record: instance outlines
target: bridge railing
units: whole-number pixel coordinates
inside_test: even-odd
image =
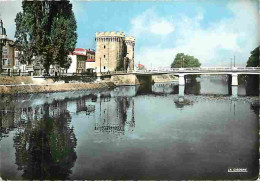
[[[155,68],[143,70],[136,70],[133,72],[138,73],[148,73],[155,72],[153,73],[160,72],[179,72],[200,71],[245,71],[260,70],[260,67],[192,67],[190,68]]]
[[[128,71],[124,70],[122,71],[111,71],[103,72],[99,73],[103,76],[108,75],[120,74],[124,74],[133,73],[136,71],[130,70],[126,70]]]

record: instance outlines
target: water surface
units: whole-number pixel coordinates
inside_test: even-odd
[[[0,170],[2,179],[251,179],[258,175],[258,117],[259,111],[255,103],[259,97],[248,96],[245,85],[238,86],[238,98],[232,97],[228,83],[224,76],[220,77],[201,77],[195,80],[189,80],[184,89],[184,96],[179,96],[179,87],[177,83],[150,84],[137,87],[133,86],[118,87],[113,90],[67,92],[47,94],[30,94],[16,97],[2,96],[0,106],[1,134],[0,139],[1,165]],[[247,168],[247,173],[231,173],[227,170],[233,168]]]

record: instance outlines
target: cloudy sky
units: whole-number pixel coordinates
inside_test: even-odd
[[[143,64],[149,67],[169,67],[173,60],[176,54],[180,52],[191,55],[197,58],[202,62],[202,66],[230,66],[231,60],[235,55],[236,65],[244,66],[252,50],[259,45],[258,36],[259,29],[258,8],[258,0],[176,0],[164,2],[155,2],[144,1],[124,2],[78,1],[72,1],[74,12],[76,17],[78,29],[77,28],[78,35],[77,48],[95,48],[95,32],[110,31],[123,31],[128,35],[136,36],[136,43],[135,62]],[[15,29],[14,20],[17,12],[21,11],[21,1],[0,1],[0,15],[7,30],[8,37],[12,39],[14,35]]]

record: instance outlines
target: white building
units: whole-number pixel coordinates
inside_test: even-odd
[[[89,73],[96,69],[95,64],[95,53],[93,50],[81,48],[77,48],[72,52],[74,53],[70,53],[69,56],[70,57],[72,61],[70,66],[68,70],[67,69],[67,73],[71,74],[76,73],[83,73],[87,72]]]

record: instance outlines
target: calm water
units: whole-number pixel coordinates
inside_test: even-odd
[[[185,96],[179,96],[179,86],[174,83],[122,87],[118,87],[113,90],[56,93],[48,94],[36,94],[13,97],[2,96],[0,102],[1,138],[0,142],[1,164],[0,171],[2,179],[252,179],[258,175],[258,108],[254,103],[259,97],[247,96],[247,90],[244,84],[238,87],[238,98],[233,98],[225,76],[211,77],[203,77],[189,80],[184,90]],[[248,169],[246,173],[230,173],[227,169],[242,168]]]

